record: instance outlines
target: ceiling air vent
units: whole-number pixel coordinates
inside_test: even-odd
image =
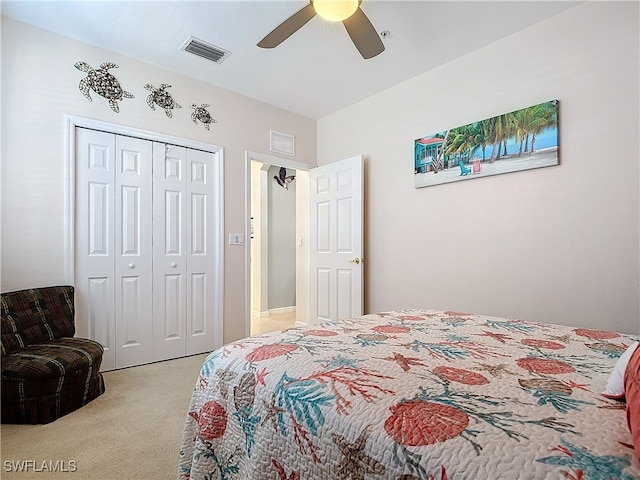
[[[185,51],[199,56],[205,58],[218,64],[222,63],[231,53],[219,47],[207,43],[191,36],[185,43],[181,49]]]

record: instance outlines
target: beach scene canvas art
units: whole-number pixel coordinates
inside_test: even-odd
[[[419,188],[475,178],[558,165],[559,161],[558,134],[558,119],[559,101],[551,100],[546,102],[458,127],[425,136],[414,141],[414,167],[415,187]]]

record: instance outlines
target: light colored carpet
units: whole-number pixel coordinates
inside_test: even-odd
[[[0,476],[3,480],[18,479],[22,480],[33,479],[117,480],[128,479],[154,480],[173,479],[177,477],[177,468],[182,432],[191,395],[202,363],[207,356],[205,354],[104,373],[106,392],[82,408],[46,425],[1,425],[1,452],[2,466]],[[39,471],[32,467],[29,472],[14,472],[19,461],[33,461]],[[57,466],[57,472],[47,472],[43,462]]]

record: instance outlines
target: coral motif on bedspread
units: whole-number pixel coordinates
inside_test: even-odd
[[[600,395],[616,360],[635,339],[628,335],[447,311],[407,310],[377,314],[247,338],[227,345],[207,356],[196,382],[184,428],[178,471],[179,479],[286,479],[342,479],[443,480],[488,478],[513,479],[640,479],[640,468],[626,424],[624,403]]]

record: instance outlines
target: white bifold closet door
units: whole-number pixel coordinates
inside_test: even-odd
[[[213,310],[210,280],[214,278],[214,260],[208,239],[213,238],[210,199],[212,182],[211,153],[176,146],[154,143],[154,236],[153,262],[154,278],[153,304],[154,308],[154,344],[157,360],[193,354],[209,350],[213,344],[210,320]]]
[[[78,128],[76,136],[76,200],[75,251],[76,321],[78,335],[94,339],[104,344],[103,370],[132,366],[211,350],[215,346],[212,303],[213,273],[212,242],[213,210],[210,205],[213,183],[211,165],[213,154],[141,139]]]

